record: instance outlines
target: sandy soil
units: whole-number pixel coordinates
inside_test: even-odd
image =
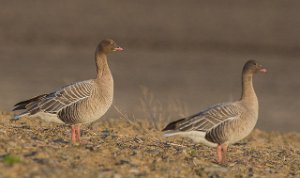
[[[194,145],[190,140],[177,137],[171,138],[165,138],[149,123],[127,120],[123,117],[107,121],[98,122],[83,128],[82,139],[87,143],[79,145],[73,145],[69,143],[70,135],[68,126],[59,125],[42,122],[37,119],[23,119],[16,122],[9,121],[10,113],[3,113],[0,118],[0,171],[0,177],[6,178],[21,177],[97,177],[105,178],[117,177],[279,177],[300,177],[300,134],[292,133],[265,132],[257,129],[245,140],[229,148],[228,161],[225,165],[219,165],[215,163],[215,150],[201,145]]]

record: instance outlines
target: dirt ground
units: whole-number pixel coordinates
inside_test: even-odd
[[[204,146],[193,144],[190,140],[177,137],[171,138],[166,138],[149,123],[134,121],[122,117],[108,121],[98,122],[83,128],[82,138],[85,143],[80,145],[71,145],[70,140],[70,130],[68,126],[52,124],[43,122],[38,119],[29,119],[25,118],[16,122],[9,121],[10,113],[3,113],[0,118],[0,171],[0,177],[6,178],[21,177],[92,177],[106,178],[133,177],[253,177],[300,177],[300,133],[294,133],[265,132],[257,129],[246,139],[241,142],[230,147],[228,155],[228,162],[222,166],[215,163],[215,149]]]

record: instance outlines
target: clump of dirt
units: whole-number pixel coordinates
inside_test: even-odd
[[[192,144],[191,140],[178,137],[164,138],[160,132],[153,129],[145,122],[130,122],[120,119],[113,119],[95,123],[82,129],[82,138],[86,143],[74,146],[70,142],[70,128],[66,126],[43,122],[37,119],[31,119],[25,118],[18,121],[10,121],[11,113],[2,113],[0,120],[0,177],[110,177],[215,177],[300,177],[300,133],[292,133],[265,132],[257,129],[246,139],[239,143],[229,147],[228,160],[227,165],[219,165],[215,163],[215,149],[204,146]]]

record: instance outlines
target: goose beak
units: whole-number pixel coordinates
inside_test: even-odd
[[[116,47],[116,49],[115,47],[113,51],[121,51],[125,50],[121,47]]]
[[[267,69],[263,67],[258,70],[262,73],[266,73],[267,71]]]

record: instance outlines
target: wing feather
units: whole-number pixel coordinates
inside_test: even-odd
[[[87,98],[91,96],[92,92],[93,84],[94,84],[92,80],[86,80],[88,81],[84,81],[73,84],[60,89],[55,92],[46,95],[37,100],[36,99],[31,102],[28,103],[25,107],[26,110],[32,115],[40,111],[53,114],[56,114],[63,109]]]
[[[186,118],[171,123],[173,126],[168,125],[166,128],[172,128],[172,130],[185,131],[200,131],[207,132],[217,127],[223,123],[228,122],[233,119],[238,118],[238,117],[241,113],[240,109],[236,106],[232,104],[228,104],[224,103],[226,104],[221,104],[211,107],[204,111]],[[170,129],[164,129],[164,131],[168,130]]]

